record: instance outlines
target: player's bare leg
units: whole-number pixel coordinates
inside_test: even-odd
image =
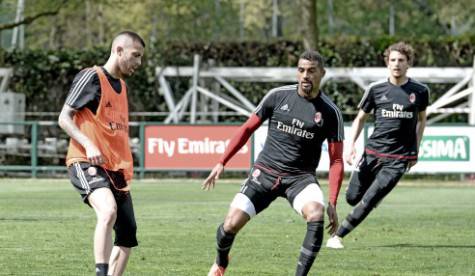
[[[217,257],[215,262],[209,271],[208,276],[220,276],[224,275],[225,270],[228,265],[229,257],[229,253],[231,249],[235,236],[245,225],[250,219],[249,215],[243,211],[237,208],[231,207],[229,210],[227,215],[223,224],[218,227],[216,239],[217,239]]]
[[[95,211],[96,212],[97,220],[94,236],[94,253],[96,265],[96,275],[107,275],[108,265],[109,260],[112,248],[112,229],[116,219],[117,209],[115,199],[109,188],[99,188],[91,193],[88,198],[89,202]]]
[[[108,275],[115,276],[121,276],[125,270],[131,251],[131,248],[119,246],[114,246],[112,250],[109,262],[109,270]]]
[[[307,202],[302,209],[302,214],[304,218],[307,222],[307,230],[301,249],[295,276],[302,276],[307,275],[321,247],[322,242],[323,238],[324,226],[324,207],[322,204],[315,202]]]

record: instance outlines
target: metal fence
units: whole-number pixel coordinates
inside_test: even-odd
[[[67,135],[60,130],[58,124],[53,121],[26,121],[22,122],[0,122],[0,126],[24,126],[24,133],[8,134],[0,134],[0,171],[7,172],[30,172],[32,177],[38,177],[38,172],[45,171],[61,171],[66,172],[65,159],[69,142]],[[145,172],[143,154],[143,140],[144,128],[147,123],[143,122],[131,122],[129,127],[133,128],[134,138],[129,139],[134,159],[134,170],[138,172],[140,177],[143,178]]]

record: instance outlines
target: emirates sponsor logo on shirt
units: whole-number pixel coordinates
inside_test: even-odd
[[[382,114],[382,117],[387,118],[394,118],[411,119],[414,117],[413,112],[404,111],[404,106],[399,104],[393,104],[393,110],[381,109]]]
[[[312,132],[308,131],[304,129],[304,122],[294,118],[293,120],[292,118],[292,125],[288,125],[283,122],[279,121],[277,121],[277,129],[286,133],[292,134],[303,138],[309,139],[309,140],[314,138],[315,134]]]
[[[117,122],[109,122],[109,124],[110,130],[115,131],[123,131],[128,132],[128,126],[126,124]]]

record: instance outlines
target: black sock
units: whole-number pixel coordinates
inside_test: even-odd
[[[314,222],[307,222],[307,231],[300,252],[300,254],[296,271],[296,276],[302,276],[307,275],[321,247],[322,242],[323,238],[324,226],[324,221],[318,221]]]
[[[355,228],[365,219],[374,208],[372,205],[363,202],[365,201],[360,201],[342,223],[338,230],[337,229],[336,235],[342,238],[352,231]]]
[[[341,238],[345,237],[346,235],[352,231],[354,227],[345,219],[339,227],[337,231],[336,232],[336,236],[340,237]]]
[[[217,237],[216,235],[217,243],[217,254],[216,263],[220,266],[226,268],[228,265],[228,258],[229,252],[231,249],[235,236],[235,234],[225,232],[223,227],[223,223],[218,227],[217,232]]]
[[[106,263],[97,263],[96,266],[96,276],[107,276],[108,270],[108,264]]]

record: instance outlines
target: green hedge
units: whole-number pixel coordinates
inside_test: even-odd
[[[179,65],[192,65],[194,54],[201,54],[203,62],[213,59],[216,65],[229,66],[295,66],[299,55],[303,50],[302,43],[291,41],[278,41],[271,43],[252,42],[192,43],[178,41],[154,45],[153,50],[147,50],[144,65],[127,83],[131,91],[131,111],[167,111],[162,97],[157,91],[158,84],[154,76],[154,66]],[[96,64],[103,64],[108,56],[109,49],[96,48],[84,51],[76,50],[49,51],[41,50],[29,50],[9,52],[0,51],[0,66],[14,67],[14,76],[10,84],[10,89],[17,92],[25,93],[27,98],[27,111],[47,111],[58,112],[61,108],[75,74],[81,69]],[[381,54],[388,45],[399,40],[395,38],[383,37],[376,39],[365,39],[349,37],[323,41],[319,44],[319,51],[327,58],[327,66],[344,67],[385,66]],[[405,40],[413,45],[416,50],[416,59],[415,66],[472,66],[475,49],[475,37],[452,38]],[[355,111],[355,105],[363,92],[354,85],[348,84],[328,84],[325,89],[345,112],[350,113]],[[252,102],[257,103],[267,90],[279,84],[241,84],[239,88]],[[172,82],[172,88],[178,93],[183,93],[189,83],[189,79]],[[434,98],[446,88],[440,85],[431,86]]]

